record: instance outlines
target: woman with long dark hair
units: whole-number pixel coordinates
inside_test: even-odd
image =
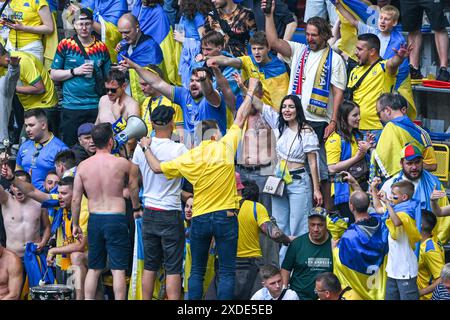
[[[284,179],[285,183],[284,191],[282,196],[272,196],[272,214],[276,219],[278,226],[288,236],[299,236],[308,232],[308,225],[307,216],[313,206],[313,197],[317,205],[321,205],[323,200],[320,190],[319,174],[317,158],[317,153],[319,149],[319,141],[314,131],[306,121],[300,99],[295,95],[288,95],[282,99],[280,111],[276,111],[271,107],[260,102],[254,102],[255,107],[261,111],[264,119],[274,131],[276,138],[276,149],[278,160],[276,171],[277,176]],[[287,247],[283,246],[280,252],[280,262],[283,260]],[[312,180],[305,168],[306,161],[308,161]]]
[[[366,141],[361,141],[362,136],[358,129],[360,120],[360,109],[358,105],[352,101],[346,100],[341,105],[338,110],[337,130],[329,136],[325,144],[328,167],[330,174],[335,176],[335,181],[332,186],[332,195],[334,195],[334,202],[335,208],[340,212],[341,216],[349,218],[349,222],[354,222],[354,218],[348,207],[349,196],[352,190],[347,182],[342,180],[343,176],[338,174],[343,171],[347,171],[361,161],[366,161],[366,155],[372,144]],[[365,177],[359,177],[359,181],[366,181]]]

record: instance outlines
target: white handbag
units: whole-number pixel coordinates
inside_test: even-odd
[[[263,189],[263,193],[271,194],[272,195],[281,197],[283,195],[285,184],[285,182],[283,178],[285,173],[286,167],[287,169],[287,163],[283,170],[282,177],[282,178],[279,178],[275,176],[269,176],[265,184]],[[288,156],[287,158],[289,159],[290,152],[294,142],[297,136],[295,136],[293,141],[289,149]]]
[[[265,184],[263,189],[263,193],[265,193],[281,197],[283,195],[285,183],[283,179],[273,176],[269,176]]]

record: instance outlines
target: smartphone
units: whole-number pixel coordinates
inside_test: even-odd
[[[272,0],[266,0],[266,6],[264,10],[265,15],[266,14],[270,14],[271,12],[272,4]]]
[[[337,173],[336,175],[335,173],[334,180],[335,182],[339,183],[346,182],[344,181],[345,175],[344,173],[343,173]]]

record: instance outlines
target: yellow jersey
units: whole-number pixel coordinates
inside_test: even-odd
[[[212,212],[239,208],[239,197],[237,193],[235,175],[234,160],[236,152],[243,130],[234,124],[230,128],[224,137],[218,141],[204,141],[197,147],[177,158],[171,161],[161,163],[161,169],[165,176],[169,179],[184,177],[193,185],[195,195],[193,205],[193,217]]]
[[[243,202],[238,215],[238,221],[239,227],[238,240],[237,257],[245,258],[250,257],[261,257],[262,253],[259,241],[259,227],[264,223],[270,221],[267,209],[260,203],[247,200]]]
[[[50,78],[48,71],[45,70],[43,64],[33,55],[29,53],[17,51],[11,52],[11,56],[20,57],[20,81],[23,86],[32,86],[39,81],[42,81],[45,89],[45,92],[41,94],[17,94],[20,101],[23,106],[25,111],[37,108],[50,108],[56,106],[58,101],[53,81]]]
[[[334,132],[326,139],[325,145],[326,155],[327,161],[327,165],[331,165],[339,163],[341,161],[342,143],[341,137],[338,133]],[[354,136],[352,134],[351,147],[351,157],[355,156],[358,150],[358,144]],[[332,183],[331,191],[331,195],[334,196],[334,183]],[[350,192],[354,191],[351,188]]]
[[[377,114],[376,103],[381,94],[392,92],[396,81],[396,74],[394,75],[389,74],[386,64],[388,61],[384,60],[376,64],[362,82],[358,89],[353,94],[353,101],[360,106],[361,120],[360,119],[359,129],[364,130],[381,130],[383,127]],[[359,66],[353,69],[350,75],[348,83],[349,88],[353,87],[366,72],[370,67],[370,65],[366,65],[362,66]]]
[[[144,121],[147,126],[149,135],[152,131],[151,117],[151,113],[157,106],[163,105],[172,107],[175,111],[174,118],[173,118],[175,127],[183,125],[183,113],[180,106],[174,103],[163,95],[160,96],[155,98],[151,97],[146,97],[140,108],[141,117]],[[176,131],[176,128],[173,130]]]
[[[45,0],[12,0],[10,4],[10,8],[12,9],[12,14],[11,19],[19,22],[24,25],[34,27],[39,26],[43,24],[41,18],[39,14],[39,10],[44,6],[48,6],[48,2]],[[20,49],[30,43],[38,40],[42,40],[43,36],[42,34],[38,34],[26,32],[18,31],[11,29],[9,35],[9,40],[14,48]]]
[[[418,289],[420,290],[425,288],[431,284],[435,280],[439,278],[442,269],[445,263],[445,257],[443,248],[440,242],[433,238],[429,238],[421,243],[420,247],[419,260],[417,281]],[[431,293],[421,296],[419,300],[431,300],[432,292]]]

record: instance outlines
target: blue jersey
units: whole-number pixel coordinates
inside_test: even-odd
[[[174,103],[180,105],[183,111],[184,127],[189,133],[193,133],[196,123],[203,120],[217,120],[222,135],[226,135],[227,124],[226,107],[222,93],[219,93],[221,101],[219,107],[214,107],[203,97],[196,101],[191,95],[189,90],[183,87],[175,87],[174,94]]]
[[[48,142],[43,145],[30,140],[28,140],[21,145],[18,152],[16,160],[16,164],[31,175],[32,183],[38,189],[45,192],[44,185],[45,179],[48,172],[55,169],[54,161],[56,154],[68,148],[61,140],[53,136]]]

